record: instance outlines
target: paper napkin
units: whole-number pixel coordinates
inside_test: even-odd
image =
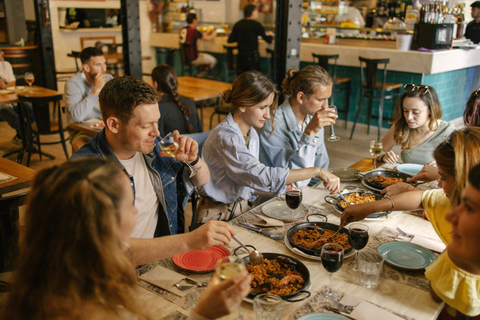
[[[284,226],[284,222],[273,218],[267,217],[263,215],[257,214],[255,214],[256,220],[252,222],[252,224],[261,227],[275,227]]]
[[[446,246],[443,242],[435,240],[430,239],[422,236],[416,235],[415,235],[410,242],[421,246],[433,251],[440,253],[444,251],[446,247]]]
[[[375,319],[390,320],[400,320],[404,319],[390,312],[371,303],[362,300],[352,295],[345,294],[339,303],[346,305],[352,305],[356,307],[349,316],[352,318],[359,320],[371,320],[373,314]]]
[[[174,271],[159,265],[140,276],[139,278],[143,280],[159,287],[177,295],[181,297],[185,296],[189,293],[191,289],[182,291],[176,288],[173,284],[180,283],[183,285],[191,285],[181,281],[186,278],[186,276]],[[192,285],[192,289],[196,286]]]

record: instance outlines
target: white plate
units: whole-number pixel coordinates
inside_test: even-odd
[[[19,91],[24,90],[24,86],[12,86],[5,88],[8,90],[15,91]]]
[[[406,163],[408,164],[401,164],[396,167],[396,170],[406,174],[411,175],[413,176],[417,174],[423,169],[423,165],[416,164],[412,164]]]
[[[314,260],[321,261],[321,257],[320,256],[310,255],[298,249],[293,247],[288,240],[287,234],[284,239],[284,242],[287,248],[292,252],[302,257]],[[345,255],[344,254],[344,259],[349,257],[353,255],[355,252],[355,250],[351,250],[351,252]]]
[[[282,201],[276,201],[267,204],[262,207],[262,212],[269,217],[277,219],[283,221],[292,221],[292,210],[287,206],[286,202]],[[307,212],[307,207],[303,204],[301,204],[300,207],[295,210],[294,213],[293,219],[299,219],[303,217]]]

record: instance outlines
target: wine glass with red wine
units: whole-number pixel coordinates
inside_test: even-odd
[[[363,249],[367,245],[369,238],[368,230],[369,230],[368,226],[364,224],[358,223],[351,223],[349,226],[349,232],[348,239],[349,237],[349,242],[353,249],[355,249],[355,258],[352,270],[354,271],[358,271],[358,258],[359,250]]]
[[[339,294],[331,288],[332,280],[332,275],[340,269],[343,263],[344,255],[344,250],[342,245],[333,243],[328,243],[323,246],[321,252],[321,258],[322,264],[326,270],[330,273],[329,278],[329,285],[324,288],[321,292],[327,300],[334,301],[338,301],[340,298]]]
[[[286,192],[286,202],[287,206],[291,209],[291,221],[292,227],[294,224],[295,214],[295,210],[301,205],[302,199],[302,190],[298,189],[294,189]]]

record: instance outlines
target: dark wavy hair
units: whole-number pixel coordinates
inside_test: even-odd
[[[194,133],[196,132],[191,122],[190,123],[191,112],[187,105],[184,104],[178,93],[178,81],[176,76],[175,71],[171,66],[165,64],[161,64],[154,68],[152,72],[152,80],[157,83],[157,90],[161,93],[165,94],[164,99],[171,99],[176,105],[183,115],[185,122],[185,129],[186,133]]]
[[[480,127],[480,89],[478,89],[471,94],[467,102],[463,117],[464,122],[465,126],[475,126]]]

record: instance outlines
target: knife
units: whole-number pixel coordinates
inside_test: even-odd
[[[239,221],[239,224],[245,227],[245,228],[259,232],[273,239],[283,239],[284,237],[282,235],[266,231],[255,226],[250,224],[244,223],[240,223]]]

